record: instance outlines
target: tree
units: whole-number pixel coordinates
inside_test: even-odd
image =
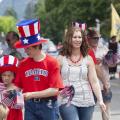
[[[35,12],[35,8],[36,2],[32,1],[30,1],[27,6],[25,10],[25,14],[24,18],[29,19],[34,18],[35,17],[35,13],[33,12]]]
[[[59,37],[61,31],[60,30],[58,35],[57,31],[60,25],[61,26],[60,24],[55,24],[59,22],[55,21],[57,20],[55,16],[57,15],[57,12],[55,8],[52,7],[56,6],[57,7],[61,1],[56,0],[52,0],[52,3],[54,4],[49,3],[49,1],[44,2],[46,3],[40,1],[40,0],[39,1],[36,8],[37,17],[39,17],[41,21],[41,27],[42,35],[46,37],[49,37],[52,41],[53,39],[54,43],[58,43],[57,37],[58,38],[62,39],[61,38],[62,35]],[[50,8],[49,5],[52,5]],[[52,12],[50,11],[51,9],[52,11]],[[51,0],[50,1],[51,3]]]
[[[14,17],[10,16],[0,16],[0,34],[2,32],[7,33],[7,32],[12,30],[16,30],[16,24],[15,26],[16,20]]]
[[[35,13],[34,11],[36,18],[40,19],[41,26],[40,24],[41,28],[40,34],[41,33],[43,37],[47,37],[46,33],[46,29],[47,25],[46,27],[47,19],[45,6],[44,2],[45,4],[44,0],[38,0],[38,2],[35,6]]]
[[[37,13],[37,17],[43,18],[42,19],[41,25],[42,23],[44,28],[44,31],[50,39],[51,38],[54,42],[59,43],[57,42],[62,41],[63,37],[64,31],[69,24],[73,21],[86,22],[88,27],[92,26],[96,26],[96,21],[95,23],[96,18],[100,20],[101,24],[101,34],[105,37],[109,37],[110,33],[111,19],[111,10],[110,6],[111,2],[110,0],[99,0],[101,1],[95,0],[45,0],[45,3],[43,9],[40,6],[36,8]],[[120,2],[115,0],[112,1],[117,5],[115,6],[120,6]],[[45,12],[37,12],[43,10]],[[40,0],[37,2],[40,3]],[[120,7],[119,9],[118,12],[120,9]]]
[[[17,18],[17,14],[13,8],[9,8],[5,11],[4,16],[11,16],[15,18],[16,20]]]

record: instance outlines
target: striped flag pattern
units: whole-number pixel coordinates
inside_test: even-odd
[[[86,23],[82,23],[82,24],[77,22],[73,22],[72,25],[75,27],[79,28],[83,31],[85,31],[87,27],[87,24]]]
[[[15,98],[13,106],[11,106],[11,108],[18,109],[22,109],[24,106],[24,98],[22,92],[17,92],[16,98]]]
[[[11,65],[17,67],[19,62],[17,58],[11,55],[4,55],[4,56],[0,58],[0,67],[4,67],[7,66],[7,67]]]
[[[0,94],[0,98],[1,98],[0,102],[4,104],[10,108],[18,109],[22,109],[24,106],[24,100],[22,92],[14,90],[10,90],[12,91],[1,92]]]
[[[2,93],[1,96],[1,103],[5,104],[6,106],[11,107],[11,106],[13,103],[14,97],[10,98],[9,97],[8,93]]]
[[[19,32],[22,37],[27,37],[35,35],[39,33],[40,29],[40,21],[39,20],[35,20],[37,21],[33,21],[35,22],[28,25],[27,26],[27,22],[26,24],[25,22],[23,26],[19,26],[19,24],[17,27]]]

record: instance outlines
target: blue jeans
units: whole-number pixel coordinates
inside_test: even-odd
[[[58,120],[59,118],[59,109],[56,101],[51,101],[53,102],[47,101],[49,102],[45,101],[39,101],[35,102],[31,100],[29,100],[25,102],[25,120]]]
[[[59,110],[60,108],[60,114],[62,118],[62,120],[92,120],[93,113],[94,109],[94,106],[86,107],[77,107],[71,104],[70,106],[66,106],[66,104],[65,104],[61,106],[60,106]]]

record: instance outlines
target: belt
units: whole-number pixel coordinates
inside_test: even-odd
[[[46,98],[36,98],[30,99],[34,102],[47,102],[52,101],[53,102],[57,101],[57,98],[55,97],[50,97]]]

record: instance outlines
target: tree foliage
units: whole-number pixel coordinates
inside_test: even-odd
[[[35,10],[35,7],[36,3],[35,3],[31,1],[30,1],[27,6],[25,10],[25,14],[24,18],[29,19],[31,19],[35,17],[35,12],[34,14]]]
[[[16,24],[15,26],[16,20],[14,17],[10,16],[0,16],[0,34],[2,32],[7,33],[7,32],[12,30],[16,30]]]
[[[39,0],[37,4],[35,6],[35,16],[40,19],[41,25],[41,31],[39,32],[41,32],[43,37],[46,36],[46,31],[45,33],[46,29],[46,21],[47,23],[46,11],[45,7],[44,0]]]
[[[17,18],[17,14],[13,8],[9,8],[5,11],[4,16],[11,16],[15,18],[16,20]]]
[[[110,6],[111,2],[112,1],[113,4],[115,4],[115,7],[118,8],[118,13],[120,13],[120,0],[50,0],[45,0],[45,4],[41,4],[41,0],[38,0],[38,4],[35,11],[37,12],[36,16],[40,18],[41,20],[42,31],[44,34],[44,36],[46,36],[50,38],[55,42],[57,43],[60,41],[62,41],[64,32],[67,26],[73,21],[78,21],[82,23],[83,22],[87,23],[87,26],[96,26],[96,24],[95,20],[98,19],[100,20],[101,28],[101,34],[106,37],[109,37],[110,30],[111,24],[111,10]],[[43,5],[42,7],[40,6]]]

